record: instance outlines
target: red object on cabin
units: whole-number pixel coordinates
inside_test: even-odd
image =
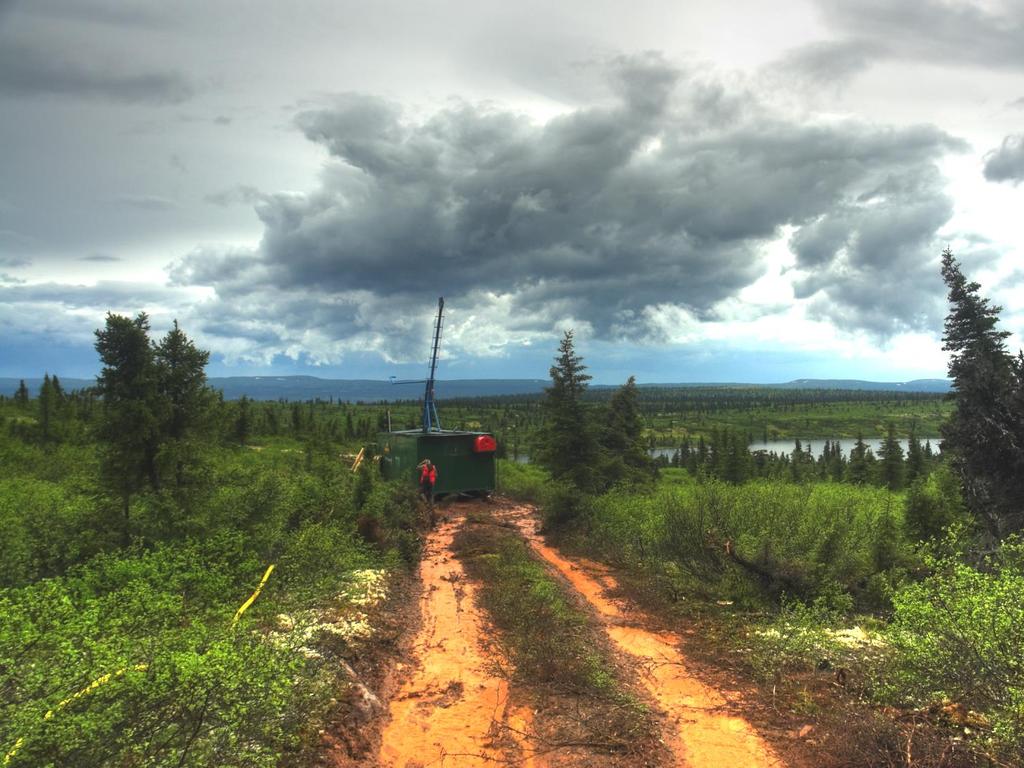
[[[476,453],[491,453],[496,451],[497,445],[494,437],[487,435],[480,435],[475,438],[473,445],[473,451]]]

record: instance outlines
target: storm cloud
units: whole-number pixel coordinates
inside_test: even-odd
[[[995,182],[1010,182],[1016,185],[1024,180],[1024,134],[1006,136],[999,148],[993,150],[986,155],[983,172],[986,179]]]
[[[100,99],[130,103],[179,103],[193,96],[193,86],[182,74],[174,72],[152,72],[120,71],[110,62],[100,62],[97,58],[71,58],[59,48],[57,41],[28,43],[6,39],[0,47],[0,94],[24,96],[68,96],[77,98]]]
[[[886,129],[853,121],[802,123],[775,115],[747,91],[734,91],[649,55],[618,60],[604,70],[609,97],[541,122],[496,106],[457,102],[422,119],[379,97],[353,93],[297,115],[297,127],[331,154],[319,188],[309,194],[264,195],[256,208],[265,229],[258,251],[221,254],[204,249],[185,257],[171,271],[176,284],[214,287],[219,300],[206,306],[207,322],[266,341],[268,330],[294,345],[310,333],[398,357],[420,351],[416,328],[440,294],[499,323],[509,343],[573,324],[600,339],[657,342],[666,337],[656,308],[675,307],[699,321],[715,320],[717,303],[734,296],[765,273],[764,246],[793,227],[801,294],[834,308],[848,327],[884,335],[935,323],[941,285],[923,275],[934,270],[934,235],[953,212],[935,161],[964,145],[935,128]],[[894,298],[878,291],[896,269],[914,281]],[[885,301],[885,323],[871,315]]]
[[[888,0],[816,0],[827,24],[839,33],[849,46],[859,46],[879,57],[925,61],[945,65],[972,63],[977,66],[1013,70],[1024,69],[1024,6],[1016,2],[985,4],[947,0],[916,0],[912,2],[892,2]]]

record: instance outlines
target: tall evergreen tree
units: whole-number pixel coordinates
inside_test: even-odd
[[[238,402],[237,411],[234,428],[235,437],[241,446],[245,446],[251,433],[250,402],[247,396],[243,396]]]
[[[584,492],[592,492],[598,489],[600,480],[598,466],[600,457],[594,424],[582,400],[588,382],[592,377],[588,374],[582,358],[575,352],[573,330],[567,330],[559,346],[559,354],[550,370],[551,386],[545,389],[544,407],[546,418],[538,443],[538,463],[549,471],[554,479],[567,482]]]
[[[102,398],[102,414],[97,431],[102,444],[101,465],[102,478],[109,489],[120,498],[122,514],[122,535],[126,542],[130,539],[130,504],[132,497],[143,489],[147,482],[154,488],[159,488],[156,459],[159,444],[160,422],[157,368],[148,336],[150,327],[147,315],[141,312],[135,319],[108,313],[104,329],[96,331],[96,345],[103,367],[97,379],[97,388]]]
[[[846,473],[846,478],[848,482],[856,484],[863,484],[868,481],[869,473],[869,469],[867,460],[868,448],[861,434],[858,434],[856,442],[851,451]]]
[[[635,376],[630,376],[626,383],[615,392],[609,402],[606,419],[602,429],[601,442],[607,458],[604,470],[604,484],[609,485],[622,480],[635,482],[651,479],[655,470],[642,441],[642,425]]]
[[[51,378],[48,373],[44,373],[44,377],[38,397],[38,420],[41,438],[44,443],[49,442],[53,438],[54,420],[56,405],[56,396]]]
[[[181,489],[187,484],[188,468],[198,465],[200,441],[210,426],[210,412],[214,398],[206,383],[205,367],[209,358],[209,353],[196,347],[180,328],[176,319],[172,327],[159,343],[153,347],[153,357],[156,368],[158,400],[157,412],[160,420],[160,463],[162,468],[170,473],[176,488]]]
[[[881,465],[880,470],[881,474],[880,479],[882,484],[892,491],[899,491],[903,486],[904,476],[903,449],[895,435],[895,426],[890,422],[887,429],[887,435],[879,451]]]
[[[24,379],[20,379],[19,386],[14,395],[14,402],[16,406],[22,409],[27,407],[29,400],[29,391],[25,383]]]
[[[925,465],[926,461],[925,452],[919,439],[916,434],[916,427],[912,426],[908,442],[906,466],[906,481],[909,486],[925,475],[926,469]]]
[[[1024,359],[1010,357],[1004,343],[1009,333],[996,327],[1001,308],[980,295],[979,283],[967,281],[949,248],[942,254],[942,275],[947,287],[950,311],[946,318],[943,349],[950,352],[949,373],[953,383],[954,414],[942,428],[943,450],[952,454],[952,465],[960,478],[967,508],[983,525],[989,537],[996,542],[1024,528]]]

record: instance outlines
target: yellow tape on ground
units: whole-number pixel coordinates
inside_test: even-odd
[[[88,694],[113,679],[122,676],[129,668],[140,672],[148,669],[148,664],[138,664],[131,667],[122,668],[112,673],[104,674],[71,696],[61,701],[52,709],[45,713],[43,720],[48,721],[58,712],[74,701]],[[24,738],[20,737],[15,743],[10,751],[4,756],[3,765],[7,766],[24,744]]]
[[[45,713],[43,720],[48,722],[57,713],[74,701],[90,693],[113,679],[121,676],[129,669],[143,671],[148,668],[148,664],[138,664],[131,667],[122,668],[111,673],[104,674],[71,696],[61,701],[52,709]],[[258,597],[276,565],[270,564],[266,570],[256,590],[237,610],[231,623],[232,629],[240,618]],[[24,744],[24,737],[19,737],[11,749],[4,756],[2,765],[8,765]]]
[[[255,592],[239,607],[234,616],[231,626],[234,627],[240,618],[258,597],[261,591],[275,567],[272,563],[267,569]]]

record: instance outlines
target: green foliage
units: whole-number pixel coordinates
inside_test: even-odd
[[[538,439],[537,462],[549,472],[554,480],[568,484],[585,493],[597,490],[601,482],[600,470],[601,458],[596,428],[592,415],[581,399],[592,376],[585,373],[586,367],[575,351],[572,331],[566,331],[559,347],[559,354],[550,370],[552,385],[547,389],[543,405],[546,416],[544,427]]]
[[[995,735],[1004,744],[1019,751],[1024,748],[1024,603],[1024,545],[1010,540],[978,570],[950,556],[929,562],[933,574],[920,582],[906,585],[894,595],[894,616],[888,635],[894,651],[892,665],[882,683],[883,693],[898,701],[922,704],[952,700],[991,717]]]
[[[505,460],[498,460],[497,475],[498,489],[501,493],[516,499],[537,503],[541,502],[550,478],[545,470],[534,464],[527,464]]]
[[[960,490],[958,479],[948,467],[942,467],[927,478],[916,481],[908,490],[905,501],[905,517],[908,534],[918,540],[924,541],[942,538],[951,526],[968,522]]]
[[[142,491],[131,501],[131,536],[140,544],[121,549],[120,526],[111,526],[109,516],[121,516],[96,489],[97,463],[93,446],[43,445],[4,433],[0,435],[0,551],[3,561],[0,609],[0,751],[5,754],[23,738],[10,766],[190,765],[275,766],[295,752],[339,688],[338,666],[318,640],[300,640],[323,656],[310,658],[297,647],[301,633],[274,637],[266,633],[277,613],[299,614],[325,604],[346,589],[352,571],[416,558],[419,514],[411,490],[373,483],[362,508],[381,521],[378,543],[369,543],[357,534],[356,477],[336,460],[305,471],[302,453],[292,443],[275,450],[253,451],[205,445],[208,480],[187,505],[169,488]],[[278,566],[260,597],[232,633],[231,618],[271,561]],[[97,679],[107,681],[74,698]]]
[[[90,499],[54,482],[29,478],[0,479],[0,549],[3,559],[3,567],[0,571],[0,586],[22,586],[43,577],[61,574],[69,567],[90,557],[110,545],[103,531],[104,522],[95,503]]]
[[[130,535],[128,528],[131,496],[141,491],[147,483],[155,489],[159,487],[156,459],[159,443],[159,428],[161,416],[159,412],[157,369],[148,337],[149,321],[143,312],[134,319],[108,313],[105,329],[96,331],[96,349],[104,366],[97,380],[99,390],[103,398],[103,415],[97,433],[102,446],[102,479],[113,494],[121,499],[123,508],[122,534],[126,544]]]
[[[949,291],[950,313],[946,317],[943,349],[950,351],[949,374],[954,381],[956,410],[943,429],[946,450],[953,454],[953,465],[960,477],[967,506],[983,525],[990,539],[997,541],[1024,528],[1024,357],[1013,358],[1006,352],[1005,341],[1010,332],[996,329],[1000,308],[979,295],[979,283],[967,281],[949,248],[943,253],[942,274]]]
[[[777,598],[784,593],[808,599],[840,589],[865,604],[874,604],[880,597],[867,587],[870,579],[881,572],[900,571],[913,557],[904,532],[900,499],[881,489],[833,484],[796,484],[762,481],[735,486],[713,481],[686,485],[663,486],[653,493],[613,492],[594,500],[587,517],[586,546],[604,558],[659,575],[674,574],[675,590],[691,590],[711,597],[759,602],[764,596]]]
[[[904,452],[896,437],[894,424],[889,423],[887,431],[887,436],[879,451],[881,484],[894,492],[902,489],[905,477],[904,458]]]
[[[630,376],[626,383],[616,391],[609,402],[605,422],[599,436],[603,456],[601,486],[608,487],[623,482],[633,484],[651,482],[656,476],[656,469],[642,441],[642,423],[638,402],[638,392],[634,376]]]
[[[841,621],[852,605],[846,594],[822,594],[809,604],[794,600],[786,600],[772,621],[753,630],[749,636],[750,650],[748,661],[757,676],[765,682],[779,682],[792,673],[821,663],[836,664],[847,651],[829,628]]]
[[[479,602],[499,630],[497,637],[518,678],[530,681],[534,690],[573,694],[575,738],[631,752],[638,742],[652,737],[646,708],[623,687],[602,632],[567,598],[566,589],[532,554],[528,546],[510,529],[496,524],[488,515],[475,515],[457,535],[454,547],[467,572],[478,581]]]
[[[0,591],[0,689],[5,693],[0,709],[0,743],[9,748],[20,738],[25,741],[9,764],[98,766],[113,764],[275,766],[283,752],[294,750],[303,720],[316,713],[327,693],[319,666],[286,641],[275,643],[250,630],[248,621],[231,631],[231,614],[255,585],[263,566],[246,551],[240,536],[221,536],[203,543],[105,555],[59,579],[47,580],[19,590]],[[342,584],[346,572],[367,562],[370,556],[351,544],[329,552],[321,540],[326,537],[336,548],[348,540],[323,527],[299,532],[284,543],[278,572],[285,577],[269,582],[258,608],[264,614],[327,596]]]

